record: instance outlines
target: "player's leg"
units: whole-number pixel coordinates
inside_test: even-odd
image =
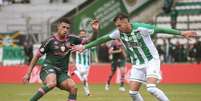
[[[56,74],[54,70],[55,69],[47,69],[45,70],[41,70],[40,76],[44,83],[44,85],[40,88],[38,90],[35,94],[30,100],[31,101],[38,101],[38,99],[39,99],[49,91],[55,87],[56,87],[57,84],[56,79]]]
[[[168,97],[167,97],[163,91],[158,88],[157,88],[156,84],[158,83],[161,78],[160,69],[160,61],[158,60],[152,60],[154,61],[150,61],[147,68],[146,67],[147,79],[147,91],[157,98],[159,101],[169,101]]]
[[[119,90],[121,91],[125,91],[126,89],[124,87],[125,73],[125,60],[121,59],[120,63],[119,61],[119,66],[121,75],[120,82],[120,86]]]
[[[61,89],[69,92],[68,99],[68,101],[76,101],[77,97],[77,90],[75,82],[68,76],[66,72],[62,72],[64,73],[60,73],[57,78],[58,80],[58,85],[57,86]]]
[[[83,74],[83,86],[85,93],[85,95],[90,96],[90,93],[88,81],[88,74],[90,66],[89,68],[89,66],[85,66],[86,68],[85,67],[85,72]]]
[[[131,72],[131,74],[129,78],[130,79],[129,86],[130,84],[130,89],[129,93],[132,99],[132,101],[144,101],[140,93],[139,94],[139,90],[143,82],[145,82],[145,78],[146,80],[144,73],[145,75],[145,72],[143,68],[142,69],[138,69],[134,67],[132,67]]]
[[[83,81],[82,75],[81,71],[82,73],[81,69],[81,65],[80,64],[76,64],[76,70],[74,72],[81,81]]]
[[[124,72],[124,67],[120,67],[120,71],[121,75],[120,80],[120,85],[119,90],[122,91],[126,91],[125,87],[124,86],[124,74],[125,70]]]
[[[113,77],[115,73],[117,68],[116,63],[117,62],[112,62],[111,67],[111,72],[108,77],[105,87],[105,90],[109,90],[109,88],[112,78]]]

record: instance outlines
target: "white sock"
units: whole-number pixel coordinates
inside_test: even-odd
[[[84,91],[86,95],[90,94],[89,88],[86,86],[82,87],[84,88]]]
[[[83,80],[81,75],[79,71],[77,70],[74,71],[74,72],[81,81]]]
[[[157,88],[155,84],[147,84],[147,91],[153,95],[160,101],[169,101],[169,100],[162,90],[161,90],[158,88]]]
[[[138,91],[131,91],[130,89],[129,93],[132,98],[133,101],[144,101],[141,95]]]
[[[84,90],[86,95],[90,93],[89,88],[88,82],[85,81],[84,84]]]

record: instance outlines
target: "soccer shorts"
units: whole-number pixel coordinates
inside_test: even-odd
[[[78,76],[81,81],[86,80],[87,80],[88,74],[90,67],[89,65],[76,64],[76,71],[75,72],[77,76]]]
[[[43,82],[44,83],[45,83],[46,77],[51,73],[52,73],[56,74],[57,84],[59,84],[59,85],[65,80],[69,79],[70,78],[66,70],[60,71],[59,72],[52,67],[52,65],[47,65],[47,67],[45,66],[46,67],[42,67],[40,74],[40,78]]]
[[[160,66],[160,60],[158,59],[153,59],[151,60],[147,63],[139,66],[139,67],[134,65],[132,66],[130,75],[129,80],[131,81],[135,81],[143,83],[146,83],[147,79],[147,78],[152,77],[156,78],[157,80],[158,78],[158,82],[162,79],[161,75]]]
[[[124,59],[120,59],[112,61],[111,66],[112,68],[111,69],[112,71],[116,71],[117,67],[122,68],[124,68],[126,63],[126,60]]]

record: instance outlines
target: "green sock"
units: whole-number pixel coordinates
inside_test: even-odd
[[[31,101],[38,101],[38,99],[39,99],[46,93],[52,89],[50,88],[46,85],[42,86],[44,87],[39,88],[37,92],[35,94],[30,100]]]
[[[77,97],[77,87],[74,93],[75,94],[69,94],[68,99],[68,101],[76,101]]]

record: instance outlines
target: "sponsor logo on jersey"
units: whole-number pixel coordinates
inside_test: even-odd
[[[65,46],[61,46],[60,48],[63,53],[65,50]]]
[[[40,51],[43,52],[44,52],[45,49],[44,48],[40,48]]]

